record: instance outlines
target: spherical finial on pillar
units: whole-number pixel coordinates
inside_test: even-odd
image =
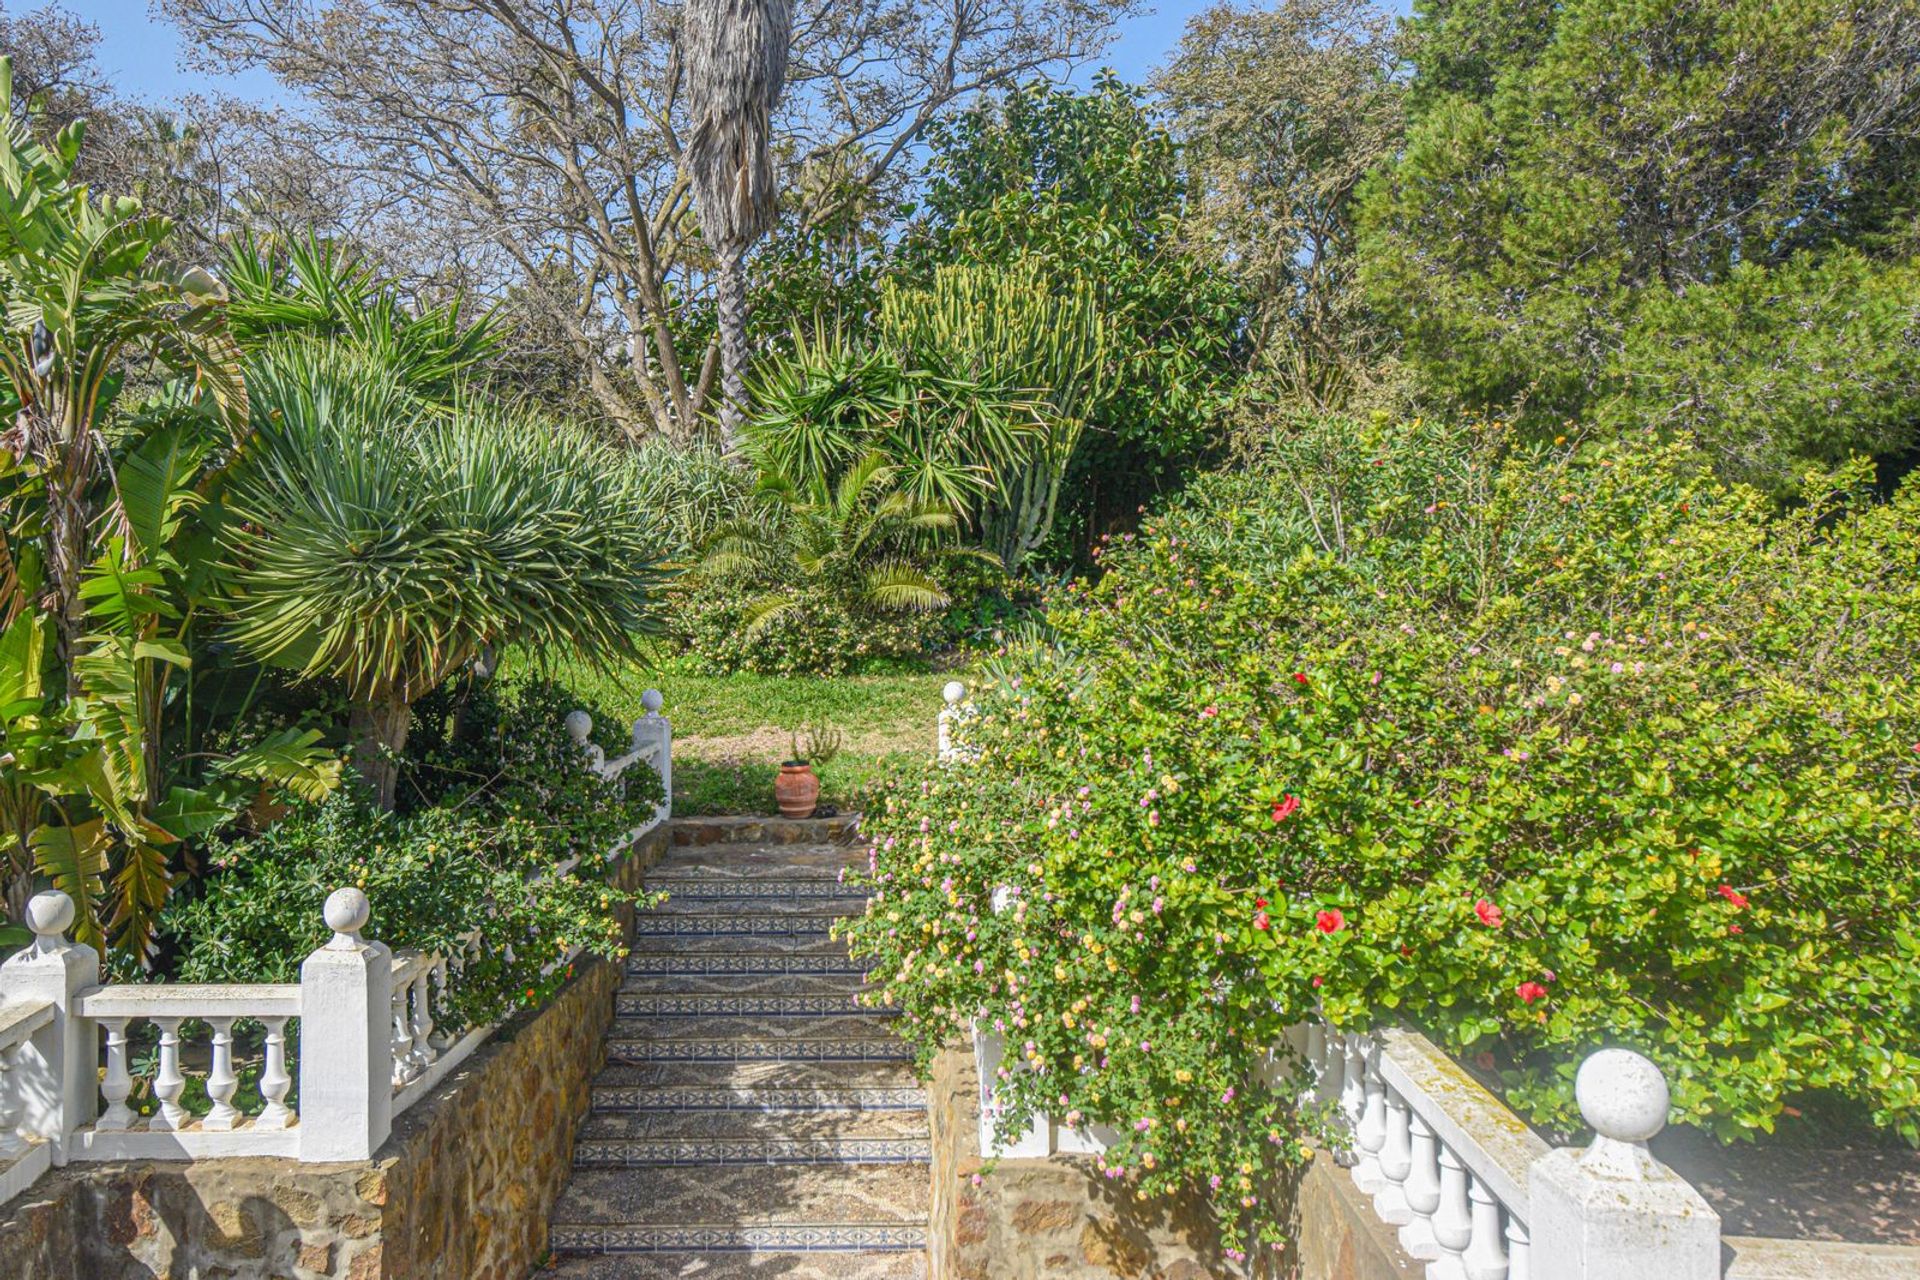
[[[370,919],[370,903],[364,892],[353,886],[337,890],[328,897],[323,909],[323,919],[334,935],[326,947],[336,950],[352,950],[362,945],[358,935]]]
[[[30,899],[25,912],[25,922],[35,937],[33,952],[37,955],[45,955],[60,951],[66,945],[64,936],[74,923],[76,916],[76,907],[72,898],[64,892],[53,890],[36,894]]]
[[[650,688],[644,691],[641,699],[643,708],[646,714],[651,715],[658,714],[664,703],[664,698],[659,690]]]
[[[954,680],[947,683],[943,689],[943,697],[946,703],[957,706],[966,696],[966,686],[962,681]]]
[[[583,710],[575,710],[567,715],[564,722],[567,733],[576,745],[584,747],[587,743],[592,730],[592,720],[589,714]]]
[[[1670,1091],[1659,1068],[1651,1060],[1631,1050],[1612,1048],[1593,1053],[1579,1067],[1575,1081],[1575,1098],[1583,1117],[1597,1134],[1581,1163],[1619,1177],[1641,1177],[1654,1166],[1645,1144],[1665,1127],[1670,1106]]]

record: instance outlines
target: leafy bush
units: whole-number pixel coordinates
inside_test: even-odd
[[[1910,660],[1920,633],[1920,485],[1877,507],[1861,496],[1864,470],[1843,472],[1808,509],[1775,517],[1757,492],[1722,487],[1683,449],[1636,444],[1517,447],[1497,425],[1387,427],[1309,423],[1250,473],[1212,476],[1181,506],[1109,552],[1104,580],[1062,592],[1049,618],[1054,640],[1009,654],[969,730],[979,763],[896,789],[871,817],[874,901],[848,931],[923,1053],[979,1020],[1003,1029],[1025,1068],[1002,1076],[1018,1121],[1034,1109],[1112,1123],[1125,1134],[1105,1163],[1144,1197],[1207,1186],[1228,1229],[1277,1239],[1278,1224],[1254,1221],[1264,1182],[1302,1154],[1287,1093],[1249,1087],[1270,1046],[1318,1009],[1344,1029],[1409,1022],[1493,1074],[1514,1106],[1546,1125],[1574,1126],[1570,1073],[1589,1050],[1621,1043],[1648,1053],[1669,1076],[1677,1120],[1732,1137],[1768,1130],[1808,1100],[1837,1101],[1920,1140],[1920,942],[1911,927],[1920,850],[1911,795],[1920,778],[1920,713]]]
[[[876,660],[916,656],[930,649],[939,633],[940,617],[933,613],[858,611],[828,589],[773,584],[736,577],[719,577],[699,585],[682,596],[672,618],[675,638],[683,645],[689,666],[699,674],[750,673],[771,676],[840,675],[860,670]],[[753,610],[773,596],[791,605],[754,626]]]
[[[611,783],[586,770],[564,729],[564,716],[577,702],[560,687],[536,681],[500,698],[484,691],[469,697],[459,735],[447,732],[452,700],[428,704],[420,734],[428,756],[404,773],[415,802],[406,813],[381,813],[363,792],[342,792],[319,804],[299,807],[262,831],[217,843],[200,897],[171,904],[163,925],[180,952],[178,978],[189,981],[297,982],[300,962],[327,937],[320,910],[329,892],[350,884],[366,890],[373,909],[367,934],[397,949],[415,948],[461,958],[459,974],[449,987],[453,1019],[470,1026],[496,1020],[517,1006],[539,1004],[568,976],[567,965],[542,972],[570,947],[612,958],[623,953],[615,907],[642,899],[604,883],[602,853],[652,812],[662,795],[658,775],[642,767]],[[581,863],[566,875],[553,869],[578,854]]]

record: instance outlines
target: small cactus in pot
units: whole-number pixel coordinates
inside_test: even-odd
[[[843,735],[836,727],[805,724],[793,733],[791,741],[791,757],[782,764],[775,786],[777,804],[783,817],[798,819],[810,817],[817,807],[821,784],[814,770],[815,764],[823,766],[837,755],[844,741]]]

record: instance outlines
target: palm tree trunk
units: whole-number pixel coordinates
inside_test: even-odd
[[[722,364],[722,401],[719,415],[725,449],[730,453],[738,452],[746,415],[746,373],[750,358],[747,327],[748,309],[743,253],[722,250],[719,257],[716,285],[717,322]]]
[[[384,811],[392,811],[396,798],[399,754],[404,747],[410,726],[410,705],[397,692],[387,691],[363,702],[357,700],[350,709],[349,734],[355,768],[370,787],[378,807]]]

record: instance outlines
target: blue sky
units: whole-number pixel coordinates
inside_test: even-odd
[[[99,56],[104,69],[121,92],[153,101],[172,99],[191,92],[221,91],[257,98],[271,97],[275,88],[271,77],[259,72],[243,77],[211,77],[181,69],[182,40],[172,25],[149,16],[147,0],[65,0],[66,6],[100,27],[103,38]],[[1156,8],[1127,21],[1103,62],[1114,67],[1125,79],[1139,80],[1160,63],[1179,38],[1187,17],[1205,7],[1209,0],[1163,0]],[[1405,13],[1409,0],[1387,0],[1388,8]]]

